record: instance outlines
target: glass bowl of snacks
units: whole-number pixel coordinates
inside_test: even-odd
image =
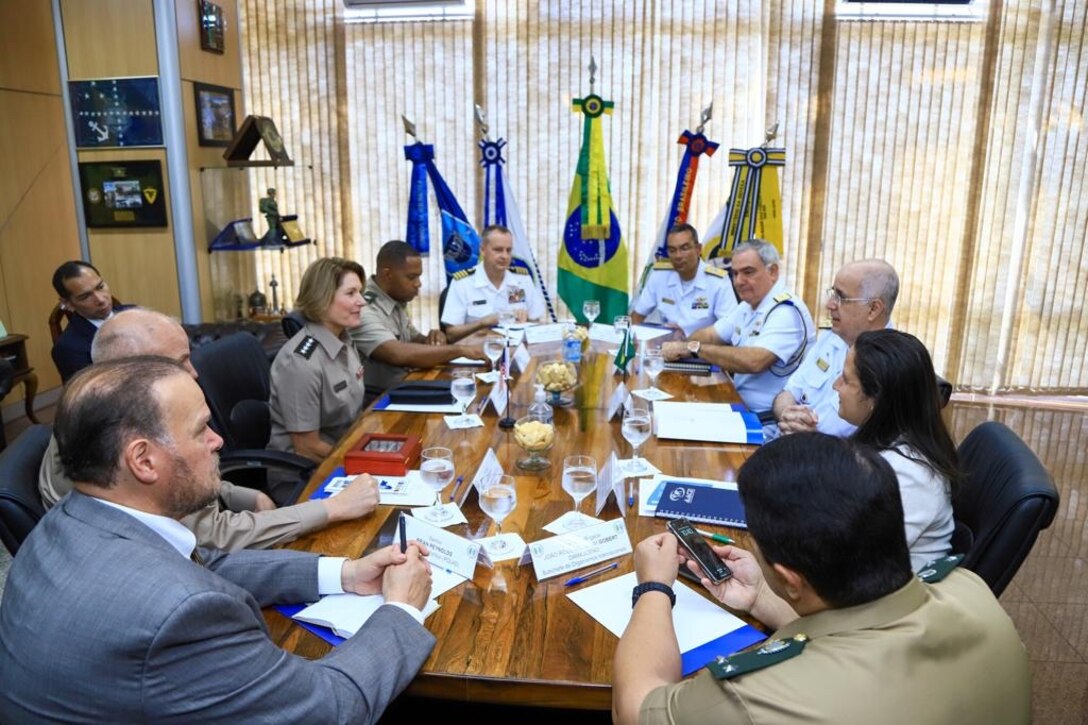
[[[540,364],[536,372],[536,382],[542,385],[549,396],[547,402],[554,406],[559,405],[568,405],[573,402],[573,398],[563,395],[574,388],[577,383],[577,370],[573,363],[566,361],[551,361]]]
[[[551,448],[554,442],[555,432],[553,423],[543,421],[534,416],[527,416],[517,420],[513,429],[515,441],[529,456],[517,461],[517,466],[524,470],[542,470],[550,466],[550,461],[542,454]]]

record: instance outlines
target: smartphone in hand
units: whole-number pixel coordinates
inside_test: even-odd
[[[667,529],[675,536],[691,558],[697,561],[709,580],[714,584],[718,584],[732,577],[732,572],[722,560],[715,554],[706,541],[696,530],[690,521],[683,518],[670,520],[667,524]]]

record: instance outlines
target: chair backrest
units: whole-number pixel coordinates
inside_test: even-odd
[[[32,425],[8,446],[0,456],[0,539],[13,557],[23,542],[37,523],[45,514],[38,489],[39,471],[44,454],[48,446],[52,431],[49,425]]]
[[[293,310],[281,318],[281,324],[284,335],[289,340],[302,329],[305,324],[305,319],[299,310]]]
[[[49,327],[52,343],[55,344],[70,320],[72,313],[71,311],[61,307],[61,303],[57,302],[51,311],[47,321]],[[122,304],[117,298],[111,296],[113,308],[116,308]]]
[[[962,565],[984,579],[996,596],[1002,593],[1030,551],[1040,531],[1051,524],[1059,504],[1059,494],[1049,474],[1032,451],[1016,434],[1002,423],[991,421],[977,426],[958,447],[959,462],[966,476],[964,484],[955,496],[953,504],[956,529],[953,539],[953,552],[966,554]]]
[[[194,348],[191,361],[199,375],[198,381],[204,392],[212,417],[213,428],[224,438],[224,451],[246,448],[265,448],[270,435],[270,422],[267,411],[270,394],[270,364],[261,343],[251,334],[239,332]]]
[[[447,284],[440,293],[438,304],[438,319],[441,320],[444,310],[449,289],[449,284]],[[445,330],[447,326],[440,323],[440,329]]]

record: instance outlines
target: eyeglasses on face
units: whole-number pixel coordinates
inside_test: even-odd
[[[837,305],[841,305],[845,303],[867,303],[873,300],[871,298],[859,297],[852,298],[844,297],[833,287],[827,289],[825,293],[828,301],[833,302]]]

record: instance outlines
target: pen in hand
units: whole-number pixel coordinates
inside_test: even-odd
[[[718,543],[730,545],[735,544],[735,541],[731,538],[723,535],[712,533],[702,530],[696,528],[696,532],[703,537],[708,538]]]
[[[456,494],[460,488],[464,479],[464,475],[458,477],[449,495],[449,501],[454,501]]]
[[[603,567],[594,570],[582,575],[574,577],[566,581],[564,586],[573,586],[584,582],[591,578],[607,572],[617,568],[619,562],[612,562],[612,563]]]
[[[406,529],[405,516],[402,512],[399,519],[398,524],[400,539],[400,550],[402,554],[406,553],[407,544],[406,535]]]

